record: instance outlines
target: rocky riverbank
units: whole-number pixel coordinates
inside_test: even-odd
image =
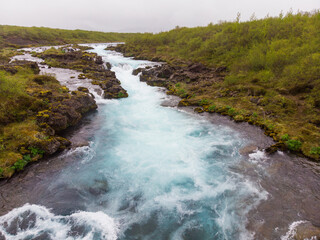
[[[264,178],[261,184],[273,197],[262,203],[254,210],[249,213],[249,219],[247,228],[255,232],[257,239],[273,238],[281,232],[283,235],[282,239],[316,239],[320,237],[319,232],[318,217],[314,214],[314,210],[308,208],[309,204],[297,205],[297,202],[306,202],[305,196],[313,193],[310,193],[300,197],[294,186],[302,182],[300,177],[297,177],[301,180],[292,179],[291,175],[300,176],[306,174],[306,169],[301,169],[299,165],[308,163],[305,159],[298,157],[284,155],[282,151],[289,151],[301,156],[303,156],[301,149],[291,149],[289,139],[283,139],[281,133],[276,131],[258,117],[240,110],[228,106],[226,102],[220,100],[226,97],[226,93],[222,91],[215,95],[215,102],[210,101],[211,95],[210,88],[215,84],[219,85],[224,79],[227,73],[225,68],[210,68],[200,63],[175,62],[174,64],[164,64],[150,68],[141,68],[133,71],[133,75],[139,75],[140,81],[145,82],[151,86],[165,87],[167,90],[167,94],[179,96],[181,99],[178,104],[179,107],[186,107],[187,111],[191,108],[196,112],[204,114],[216,123],[218,115],[209,115],[212,113],[217,113],[221,115],[229,117],[235,121],[233,127],[238,129],[244,126],[239,122],[247,122],[252,125],[255,125],[261,128],[265,135],[271,137],[270,141],[264,141],[262,145],[253,136],[254,142],[258,145],[250,145],[240,150],[242,155],[247,156],[259,162],[268,159],[268,163],[263,163],[263,169],[276,179],[277,185],[271,184],[272,180],[267,176],[262,177],[252,173],[248,174],[254,179]],[[291,224],[287,230],[288,225],[283,224],[284,219],[295,219],[294,213],[299,211],[302,219],[308,219],[308,221],[298,221]],[[252,105],[261,106],[256,100],[260,98],[260,93],[253,91],[248,91],[248,96]],[[312,187],[318,188],[317,184],[310,179],[306,180]],[[277,212],[270,215],[270,206],[275,209],[279,209]],[[237,92],[231,93],[229,97],[235,98],[239,95]],[[307,174],[316,176],[320,173],[311,171]],[[309,200],[316,204],[317,200],[316,196]],[[256,219],[264,219],[265,223],[257,223]],[[239,169],[245,170],[249,166],[239,166]],[[282,209],[288,208],[292,210],[284,213]],[[315,164],[314,171],[318,171],[319,167]],[[160,61],[161,59],[154,58],[148,60]],[[264,154],[265,152],[270,154],[274,153],[273,157]],[[121,51],[121,47],[117,47],[112,49]],[[274,218],[282,219],[282,221],[275,221]],[[228,122],[224,118],[224,125]],[[266,151],[257,152],[258,149]],[[251,128],[246,128],[245,133]],[[309,159],[315,160],[318,158],[310,158]],[[285,193],[282,189],[286,189]],[[282,199],[286,199],[285,203]],[[305,189],[302,191],[309,191]]]
[[[16,60],[4,62],[0,67],[0,72],[4,79],[4,83],[0,86],[3,90],[0,97],[2,101],[0,119],[0,178],[5,178],[10,177],[16,172],[23,170],[26,165],[30,163],[49,156],[69,147],[71,143],[68,139],[61,137],[66,130],[77,125],[85,115],[97,109],[97,105],[93,94],[89,92],[88,88],[81,86],[72,91],[62,85],[53,75],[39,75],[42,68],[46,69],[51,68],[57,70],[63,68],[81,71],[77,76],[65,76],[71,79],[76,77],[81,81],[88,82],[89,78],[92,84],[99,86],[102,92],[101,94],[105,99],[128,97],[127,92],[121,87],[120,82],[115,76],[114,72],[110,71],[110,64],[104,65],[102,59],[96,55],[85,52],[85,48],[65,47],[59,48],[50,48],[43,52],[33,52],[33,57],[40,57],[44,59],[44,64],[40,61],[36,62],[24,60]],[[15,81],[20,87],[16,89]]]
[[[267,152],[272,153],[278,150],[287,150],[315,161],[319,161],[320,157],[320,149],[317,145],[319,140],[319,123],[316,116],[306,122],[301,115],[303,109],[300,100],[290,99],[286,96],[278,95],[274,97],[268,96],[266,90],[253,84],[246,87],[236,89],[232,86],[226,87],[225,78],[228,74],[227,67],[212,68],[199,63],[190,62],[177,59],[166,60],[166,64],[147,69],[136,69],[133,74],[140,74],[140,80],[146,82],[148,85],[166,87],[168,90],[167,94],[173,94],[182,98],[179,104],[180,107],[189,106],[194,106],[196,112],[203,112],[216,113],[229,116],[237,122],[247,122],[263,129],[267,135],[273,138],[276,144],[267,148]],[[119,45],[110,49],[121,52],[126,56],[133,57],[137,59],[146,59],[154,61],[165,61],[156,55],[144,52],[140,54],[134,54],[124,45]]]

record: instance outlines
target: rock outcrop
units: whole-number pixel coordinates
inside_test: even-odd
[[[87,78],[92,79],[92,84],[100,86],[104,92],[104,97],[108,99],[115,98],[123,98],[128,97],[127,91],[121,87],[121,83],[116,77],[114,72],[110,70],[111,68],[110,63],[106,63],[106,66],[103,65],[103,61],[101,56],[97,56],[96,54],[84,52],[80,50],[76,51],[63,53],[59,50],[49,50],[36,56],[43,58],[49,66],[67,68],[82,71],[84,74],[79,74],[78,79],[83,79]]]
[[[199,64],[190,64],[186,66],[181,65],[171,66],[167,64],[163,64],[149,69],[138,69],[134,70],[133,74],[136,75],[141,72],[140,77],[140,81],[146,82],[149,85],[154,86],[169,87],[170,85],[174,85],[178,83],[186,83],[190,85],[194,85],[196,87],[201,83],[209,83],[223,81],[224,74],[220,73],[217,69],[210,69],[202,64],[198,63]]]
[[[71,98],[64,99],[60,102],[56,102],[52,103],[50,110],[40,111],[37,116],[37,121],[40,126],[48,127],[48,126],[52,128],[55,132],[59,132],[66,129],[70,126],[74,126],[80,121],[84,114],[96,109],[97,106],[92,96],[88,93],[77,91],[73,91]]]

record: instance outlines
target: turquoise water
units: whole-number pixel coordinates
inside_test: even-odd
[[[6,221],[10,224],[20,216],[20,220],[32,215],[35,224],[19,231],[23,239],[31,239],[42,234],[46,234],[44,239],[195,239],[249,239],[252,234],[245,229],[247,213],[262,200],[266,198],[266,194],[257,184],[252,182],[240,173],[232,170],[242,160],[238,150],[248,144],[249,140],[241,138],[239,134],[225,126],[213,124],[201,116],[185,112],[176,108],[162,107],[161,103],[167,96],[158,88],[149,86],[139,81],[139,76],[132,76],[132,69],[153,64],[149,62],[133,60],[104,49],[107,45],[92,45],[96,53],[112,64],[112,68],[123,87],[128,91],[129,97],[121,100],[105,100],[98,97],[99,109],[94,118],[99,118],[100,126],[94,133],[89,147],[82,147],[65,154],[66,158],[71,157],[77,159],[75,163],[61,172],[55,181],[48,186],[51,201],[56,203],[51,212],[47,208],[37,205],[25,205],[0,218],[0,222]],[[0,230],[6,234],[7,239],[15,239],[2,224]]]

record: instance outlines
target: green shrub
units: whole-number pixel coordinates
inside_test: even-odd
[[[36,147],[30,147],[27,149],[29,149],[33,157],[34,156],[35,156],[39,154],[40,155],[42,155],[46,152]]]
[[[197,103],[201,106],[208,105],[209,103],[210,102],[206,99],[203,99],[201,100]]]
[[[20,171],[23,170],[26,165],[31,161],[31,157],[28,153],[27,155],[25,155],[24,154],[23,159],[21,159],[14,163],[15,164],[11,167],[16,171]]]
[[[211,112],[214,112],[216,108],[216,105],[212,105],[207,109]]]
[[[286,144],[289,150],[294,151],[299,151],[301,148],[302,144],[299,140],[295,140],[291,139],[291,140],[286,141]]]
[[[234,108],[230,108],[229,110],[228,108],[228,115],[233,116],[235,116],[237,114],[235,109]]]
[[[28,162],[22,159],[21,159],[16,162],[14,164],[12,168],[17,171],[19,171],[23,170],[25,166],[26,166]]]
[[[310,152],[310,154],[316,155],[320,155],[320,147],[313,147]]]
[[[179,89],[177,92],[179,96],[183,98],[186,97],[187,93],[186,95],[186,90],[182,89]]]
[[[31,156],[28,154],[23,156],[23,160],[27,162],[31,161]]]
[[[281,138],[282,141],[288,141],[290,138],[288,134],[284,134]]]

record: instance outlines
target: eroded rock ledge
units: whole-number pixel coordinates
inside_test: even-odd
[[[76,126],[87,113],[94,111],[97,107],[94,97],[86,87],[78,87],[77,91],[71,91],[65,86],[61,86],[60,82],[54,77],[47,75],[38,75],[40,71],[38,64],[34,62],[22,61],[15,61],[10,63],[8,62],[0,66],[0,70],[11,79],[18,81],[23,78],[26,85],[19,90],[21,95],[18,99],[4,98],[7,100],[2,103],[1,107],[7,108],[6,112],[0,115],[0,178],[5,178],[10,177],[16,172],[23,170],[26,165],[32,162],[53,154],[69,147],[71,143],[68,139],[61,137],[62,132],[72,126]],[[78,75],[79,80],[87,78],[91,80],[92,84],[99,85],[104,92],[104,98],[122,98],[128,96],[127,92],[121,87],[120,82],[116,77],[114,72],[110,70],[110,64],[104,65],[101,57],[95,54],[69,48],[64,48],[56,49],[52,48],[42,53],[34,53],[33,56],[44,58],[46,64],[50,67],[57,67],[77,70],[83,72]],[[15,94],[13,89],[13,97]]]
[[[71,126],[75,126],[82,118],[86,114],[93,111],[97,108],[96,102],[90,93],[83,91],[76,91],[70,92],[68,88],[61,85],[57,79],[51,76],[43,75],[38,75],[39,69],[37,63],[25,61],[20,61],[0,66],[0,69],[4,70],[4,77],[16,81],[25,81],[25,88],[12,89],[12,96],[3,99],[2,105],[5,106],[6,112],[2,112],[0,119],[0,143],[1,147],[0,156],[0,178],[12,176],[15,172],[20,171],[29,163],[53,154],[66,148],[70,145],[70,141],[60,136],[61,132]]]
[[[66,68],[76,70],[84,72],[77,77],[80,79],[86,79],[84,78],[92,79],[92,84],[100,86],[104,92],[104,97],[108,99],[115,98],[121,98],[128,97],[127,91],[121,87],[121,83],[116,77],[114,72],[110,70],[110,64],[106,63],[105,65],[103,64],[102,57],[92,53],[85,52],[81,50],[72,51],[68,51],[62,47],[58,49],[50,49],[42,53],[36,54],[36,56],[41,58],[45,60],[45,63],[52,67]]]

